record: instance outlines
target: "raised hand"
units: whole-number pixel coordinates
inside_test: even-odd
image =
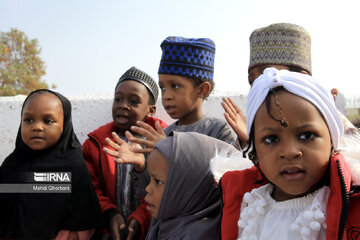
[[[236,104],[234,102],[232,99],[223,97],[223,101],[221,104],[225,111],[224,116],[227,121],[237,135],[240,141],[242,146],[246,145],[246,143],[248,140],[248,138],[246,126],[246,117]]]
[[[138,153],[134,150],[141,149],[141,145],[132,142],[128,139],[133,137],[131,133],[127,131],[125,135],[129,142],[127,142],[122,139],[114,132],[113,131],[112,136],[115,141],[114,143],[109,137],[105,139],[107,143],[110,147],[114,149],[114,150],[104,147],[103,150],[104,152],[113,157],[115,157],[115,161],[120,164],[130,164],[134,165],[136,172],[141,172],[146,169],[145,168],[145,158],[144,154],[140,153]]]
[[[132,151],[135,151],[133,152],[146,154],[151,153],[152,149],[153,150],[156,143],[166,138],[166,136],[163,130],[160,125],[159,121],[155,122],[155,129],[150,125],[144,122],[138,120],[137,125],[139,126],[132,126],[131,129],[134,132],[145,137],[147,139],[145,139],[138,137],[133,136],[127,139],[131,142],[139,144],[143,146],[146,146],[148,148],[137,148]]]

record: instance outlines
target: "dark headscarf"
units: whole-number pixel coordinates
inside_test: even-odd
[[[34,172],[71,172],[71,193],[0,193],[0,239],[47,239],[55,237],[60,230],[79,231],[103,226],[103,220],[98,200],[93,188],[88,170],[82,157],[81,145],[76,136],[73,129],[71,113],[71,104],[69,100],[60,94],[49,90],[38,90],[31,93],[24,101],[21,113],[29,98],[36,94],[54,94],[59,98],[62,104],[64,115],[63,133],[56,144],[46,149],[38,151],[33,150],[24,143],[21,136],[21,124],[18,132],[15,149],[4,161],[0,169],[0,183],[22,183],[26,182],[25,173]]]
[[[237,150],[232,146],[222,141],[202,134],[191,132],[186,133],[174,132],[172,136],[165,139],[154,146],[162,153],[169,163],[168,173],[166,183],[158,213],[157,218],[152,220],[149,232],[146,239],[200,239],[218,239],[218,231],[220,224],[220,193],[209,167],[210,159],[214,157],[218,151],[228,149],[229,154]]]

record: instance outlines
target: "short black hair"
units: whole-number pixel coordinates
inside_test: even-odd
[[[156,105],[155,100],[152,94],[148,88],[146,88],[148,93],[149,97],[148,105],[155,105],[155,103]]]
[[[210,84],[210,90],[209,95],[205,96],[204,99],[205,100],[206,100],[213,90],[215,86],[215,82],[212,80],[205,80],[200,78],[192,77],[187,77],[187,76],[184,78],[190,79],[193,83],[196,88],[198,86],[205,82],[209,82]]]

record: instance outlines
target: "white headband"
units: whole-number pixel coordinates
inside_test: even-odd
[[[328,126],[334,148],[337,149],[339,141],[344,131],[343,124],[339,116],[333,99],[329,91],[326,90],[319,82],[309,75],[283,70],[278,70],[274,68],[266,68],[263,74],[256,79],[249,93],[247,101],[247,131],[249,135],[256,113],[271,89],[282,86],[288,91],[305,99],[312,103],[322,114]]]

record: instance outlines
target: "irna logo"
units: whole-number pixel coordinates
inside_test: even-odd
[[[71,173],[69,172],[45,172],[41,173],[37,172],[34,172],[34,180],[37,182],[71,182]]]

